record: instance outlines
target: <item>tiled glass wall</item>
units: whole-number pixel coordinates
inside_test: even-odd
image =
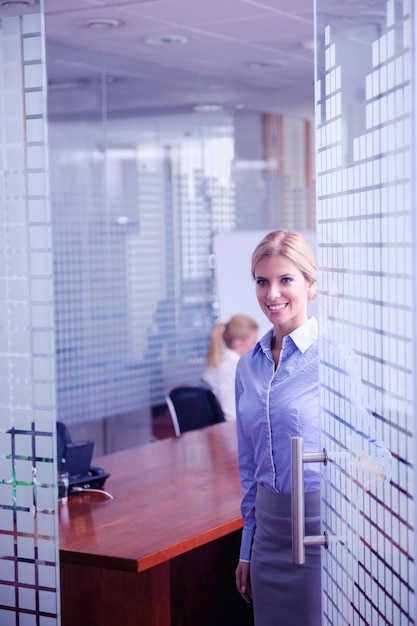
[[[111,419],[116,428],[122,416],[134,416],[136,430],[143,429],[142,442],[150,440],[150,408],[163,405],[167,391],[177,384],[198,383],[204,369],[209,337],[218,312],[213,241],[216,233],[240,229],[306,225],[309,206],[304,162],[297,168],[293,155],[294,145],[305,146],[305,121],[285,119],[270,134],[270,143],[276,145],[279,136],[285,144],[277,155],[269,153],[264,142],[264,117],[260,114],[184,114],[119,118],[108,113],[104,123],[99,108],[96,119],[75,119],[70,110],[67,120],[50,118],[49,133],[54,250],[55,298],[57,329],[57,418],[78,429],[83,423]],[[273,205],[269,196],[272,186],[281,187],[285,181],[287,193],[274,197]],[[296,212],[289,211],[293,196],[300,199]],[[287,171],[277,170],[278,156]]]
[[[343,21],[343,15],[330,17],[324,2],[318,1],[317,163],[318,231],[323,334],[333,341],[324,340],[321,371],[322,391],[323,444],[332,458],[323,470],[326,531],[332,540],[324,553],[324,623],[331,625],[389,624],[394,626],[414,624],[414,462],[415,454],[414,373],[415,259],[413,186],[412,65],[412,32],[411,6],[409,0],[373,2],[373,18],[362,16]],[[383,445],[392,453],[391,462]]]
[[[109,119],[104,127],[101,121],[50,122],[51,176],[54,231],[57,331],[58,415],[61,420],[71,424],[129,413],[164,403],[168,388],[187,380],[197,382],[201,371],[206,345],[215,314],[212,289],[213,271],[209,263],[213,231],[233,229],[235,222],[234,186],[230,182],[230,164],[233,154],[232,123],[228,116],[219,116],[204,127],[204,141],[200,138],[202,122],[197,115],[167,119],[147,118]],[[101,150],[104,132],[107,146]]]
[[[55,371],[53,298],[46,120],[45,65],[42,14],[31,13],[0,19],[0,211],[0,625],[5,626],[52,626],[59,621],[59,575],[58,562],[55,439]]]

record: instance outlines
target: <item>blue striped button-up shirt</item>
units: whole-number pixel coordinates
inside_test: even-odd
[[[255,498],[258,483],[271,491],[279,493],[291,493],[291,437],[300,436],[304,438],[304,452],[318,452],[320,443],[319,416],[318,343],[318,322],[313,316],[304,324],[283,339],[279,368],[275,369],[271,348],[274,330],[270,330],[258,343],[253,350],[242,356],[237,367],[236,384],[237,426],[239,466],[243,495],[241,509],[244,522],[240,556],[241,560],[249,560],[255,528]],[[319,464],[304,464],[305,491],[318,490],[320,485]]]

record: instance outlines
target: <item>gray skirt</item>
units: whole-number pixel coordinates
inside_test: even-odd
[[[291,494],[276,494],[258,485],[256,501],[256,528],[250,565],[250,573],[254,612],[255,626],[321,626],[321,546],[306,546],[306,559],[304,565],[294,565],[292,561]],[[306,535],[320,535],[320,491],[305,494]]]

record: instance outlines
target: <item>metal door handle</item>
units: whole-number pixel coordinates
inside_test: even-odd
[[[303,437],[291,437],[291,470],[292,474],[291,478],[292,486],[291,499],[292,521],[292,539],[293,563],[302,565],[305,561],[305,545],[321,545],[327,547],[327,535],[305,536],[305,513],[304,490],[304,478],[303,463],[320,462],[327,463],[327,454],[325,450],[321,452],[303,454]]]

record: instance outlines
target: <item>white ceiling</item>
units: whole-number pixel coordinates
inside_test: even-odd
[[[313,116],[314,72],[314,53],[308,48],[314,37],[313,0],[44,0],[48,80],[50,84],[49,111],[54,116],[70,110],[73,115],[96,113],[105,88],[108,111],[120,114],[135,111],[145,114],[172,111],[186,111],[199,104],[220,104],[228,110],[262,110],[309,117]],[[386,0],[319,0],[320,8],[328,17],[354,29],[359,20],[379,21]],[[6,0],[0,0],[0,17],[20,5],[26,13],[40,0]],[[186,43],[145,44],[146,38],[184,38]],[[97,27],[90,24],[101,20],[120,23],[120,27]]]

